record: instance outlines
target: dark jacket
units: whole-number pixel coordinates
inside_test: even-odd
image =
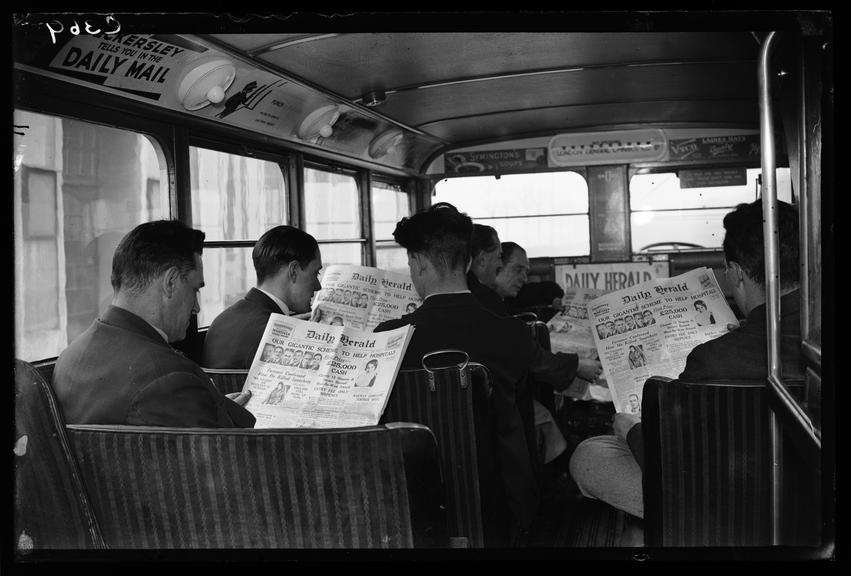
[[[116,306],[109,306],[106,312],[64,350],[57,360],[53,377],[53,385],[67,424],[106,424],[209,428],[254,427],[255,418],[251,413],[220,393],[200,367],[171,347],[151,325],[135,314]]]
[[[520,528],[528,528],[537,510],[539,499],[539,491],[526,441],[523,423],[517,405],[517,398],[524,393],[529,366],[531,362],[531,336],[522,322],[513,318],[499,316],[486,309],[467,293],[457,294],[441,294],[428,297],[417,310],[399,319],[386,321],[376,327],[376,331],[390,330],[409,324],[416,326],[402,364],[406,368],[420,368],[423,355],[438,349],[461,349],[468,353],[471,361],[483,364],[490,370],[494,382],[491,403],[497,429],[497,449],[500,474],[508,508]]]
[[[689,354],[683,371],[679,376],[680,380],[691,382],[719,380],[766,380],[768,371],[766,315],[767,307],[763,304],[751,310],[743,327],[696,346]],[[803,378],[804,366],[800,350],[800,293],[796,290],[781,297],[781,316],[780,320],[781,340],[781,374],[788,378]],[[643,469],[644,462],[643,458],[644,450],[641,424],[637,423],[628,432],[627,441],[636,459]]]
[[[269,318],[272,313],[284,314],[276,303],[264,293],[256,288],[252,288],[244,297],[229,307],[216,317],[209,328],[205,340],[202,366],[210,368],[250,369]]]

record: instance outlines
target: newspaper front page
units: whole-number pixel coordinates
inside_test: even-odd
[[[566,289],[561,301],[563,306],[563,310],[546,322],[550,332],[551,351],[556,352],[573,353],[582,358],[599,359],[595,340],[592,333],[593,327],[588,314],[588,302],[599,297],[605,293],[605,289],[574,286]],[[611,393],[608,389],[604,371],[595,383],[590,383],[580,400],[593,400],[603,402],[612,401]]]
[[[588,313],[593,326],[593,334],[616,410],[620,412],[640,413],[643,385],[648,377],[656,375],[677,378],[684,368],[687,355],[697,345],[720,336],[728,332],[727,324],[738,325],[738,321],[729,306],[712,270],[702,267],[672,278],[658,278],[604,295],[589,302]]]
[[[256,417],[255,428],[332,428],[376,425],[383,413],[414,328],[410,326],[379,333],[366,332],[347,327],[333,326],[302,320],[280,314],[271,314],[243,388],[253,393],[245,407]]]
[[[330,265],[325,271],[321,280],[322,288],[314,297],[311,321],[326,324],[350,327],[360,330],[370,331],[383,321],[398,318],[415,310],[423,302],[415,291],[410,275],[387,271],[378,268],[352,265]]]

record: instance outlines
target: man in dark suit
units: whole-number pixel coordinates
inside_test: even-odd
[[[723,242],[725,270],[736,304],[747,316],[740,328],[731,327],[730,333],[696,346],[687,357],[685,368],[678,378],[685,381],[720,380],[724,379],[765,381],[768,374],[766,312],[766,297],[762,206],[759,200],[749,204],[741,204],[724,218],[725,237]],[[613,424],[615,435],[590,438],[578,446],[571,460],[570,467],[575,480],[585,495],[603,500],[638,517],[643,517],[642,476],[644,446],[640,417],[634,414],[616,413]],[[804,370],[800,349],[800,311],[798,218],[795,208],[778,200],[778,227],[780,266],[780,291],[781,371],[784,377],[802,378]]]
[[[121,240],[114,254],[111,280],[114,291],[112,306],[60,354],[54,370],[53,384],[66,421],[75,424],[115,424],[184,427],[253,427],[255,418],[243,407],[251,393],[223,396],[199,367],[168,344],[183,338],[193,312],[198,312],[197,293],[204,284],[201,256],[204,234],[178,221],[163,220],[139,225]]]
[[[466,271],[470,258],[471,219],[448,204],[440,203],[399,222],[394,232],[394,239],[407,250],[409,267],[414,287],[424,301],[415,311],[398,319],[381,323],[375,331],[388,330],[411,324],[416,326],[403,361],[403,367],[419,368],[423,355],[434,350],[451,348],[465,350],[472,361],[484,364],[491,372],[494,382],[490,403],[497,430],[494,449],[498,459],[497,470],[482,470],[479,477],[494,473],[500,480],[496,494],[486,490],[483,500],[489,531],[498,535],[489,541],[504,544],[511,541],[511,536],[529,527],[537,511],[539,500],[539,492],[517,403],[517,396],[523,393],[531,360],[532,342],[529,332],[521,321],[493,313],[478,303],[467,288]]]
[[[313,293],[321,289],[319,273],[322,266],[320,250],[314,236],[291,226],[282,225],[273,228],[264,233],[254,246],[252,256],[257,278],[257,286],[215,318],[208,330],[204,346],[203,365],[210,368],[249,369],[252,363],[269,318],[272,313],[289,315],[309,312]]]

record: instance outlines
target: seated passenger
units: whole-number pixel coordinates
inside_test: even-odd
[[[390,330],[409,324],[416,326],[402,364],[406,368],[420,368],[423,355],[439,349],[460,349],[468,353],[471,361],[484,364],[490,370],[494,384],[491,399],[498,437],[494,439],[502,488],[499,494],[483,494],[484,514],[496,514],[486,518],[486,529],[497,531],[496,542],[504,544],[510,540],[509,535],[528,528],[536,514],[539,501],[539,491],[517,402],[518,396],[523,394],[532,357],[532,339],[525,325],[519,320],[489,311],[472,296],[467,284],[466,271],[471,255],[470,241],[472,230],[471,219],[446,203],[439,203],[399,222],[394,231],[394,239],[407,250],[409,268],[415,289],[424,301],[415,311],[395,320],[385,321],[376,327],[376,331]],[[483,470],[482,475],[492,472]]]
[[[514,242],[502,242],[502,264],[496,278],[496,291],[504,300],[510,312],[516,314],[527,311],[533,311],[541,321],[548,322],[563,306],[561,301],[565,291],[555,281],[528,282],[529,261],[523,248]]]
[[[215,318],[209,328],[205,340],[203,366],[214,368],[249,369],[252,363],[270,315],[274,313],[289,315],[306,313],[310,310],[312,294],[322,288],[318,278],[322,266],[320,250],[316,241],[311,235],[291,226],[282,225],[273,228],[264,233],[254,246],[252,257],[257,277],[257,286],[253,288],[241,299],[230,306]]]
[[[513,297],[527,281],[528,261],[525,250],[515,243],[503,243],[511,246],[511,256],[506,260],[501,259],[501,245],[497,232],[492,227],[475,224],[473,238],[473,260],[467,276],[468,284],[473,295],[483,306],[500,315],[511,315],[500,293],[491,286],[501,284],[503,293]],[[530,369],[536,380],[551,385],[555,389],[560,391],[566,389],[577,375],[585,381],[593,381],[601,374],[602,366],[599,360],[579,358],[577,354],[565,353],[553,353],[542,348],[534,339],[533,363]],[[582,396],[585,391],[584,387],[582,390],[571,390],[569,395]],[[492,263],[494,256],[499,264]]]
[[[187,427],[253,427],[256,418],[243,407],[250,394],[222,395],[199,366],[171,347],[169,343],[183,338],[192,313],[199,310],[197,295],[204,282],[201,255],[205,233],[188,228],[183,222],[162,220],[138,225],[118,243],[113,259],[111,280],[114,291],[113,304],[59,355],[53,375],[53,385],[66,422],[72,424],[106,424]]]
[[[724,218],[725,237],[723,241],[725,272],[737,306],[748,315],[743,326],[717,338],[696,346],[687,357],[684,369],[678,378],[688,382],[723,379],[764,381],[767,377],[766,293],[764,272],[763,221],[761,200],[748,204],[741,204]],[[587,439],[577,447],[571,459],[570,470],[583,495],[602,500],[639,518],[643,518],[642,476],[644,446],[639,415],[618,412],[614,417],[614,436],[600,436]],[[782,370],[785,377],[801,378],[804,371],[800,348],[800,319],[798,219],[795,209],[785,202],[778,201],[778,227],[780,267],[781,315],[780,321]]]

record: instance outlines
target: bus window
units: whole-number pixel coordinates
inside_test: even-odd
[[[16,357],[31,361],[57,356],[70,342],[86,329],[111,301],[113,293],[110,280],[112,256],[118,241],[135,226],[145,221],[169,217],[167,165],[161,149],[153,139],[143,134],[50,115],[15,110],[14,125],[21,126],[14,138],[14,196],[15,242],[15,333]]]
[[[316,238],[320,245],[324,267],[333,264],[354,264],[359,265],[363,263],[363,243],[359,192],[355,177],[349,174],[305,167],[304,174],[304,184],[305,230]]]
[[[392,234],[398,221],[402,218],[410,215],[410,202],[406,191],[399,185],[372,180],[372,210],[374,223],[373,230],[376,248],[376,266],[386,270],[408,272],[406,251],[397,244],[393,238]]]
[[[653,245],[689,244],[707,248],[720,248],[724,237],[723,217],[740,203],[748,203],[757,199],[759,187],[757,181],[761,172],[759,168],[746,169],[746,184],[735,186],[681,188],[680,179],[675,172],[636,174],[631,178],[629,187],[631,214],[631,238],[633,252],[640,252],[646,247]],[[791,203],[790,168],[778,168],[776,178],[778,199]]]
[[[190,150],[190,170],[193,226],[205,232],[205,242],[256,241],[268,228],[287,223],[287,197],[286,182],[280,166],[275,162],[192,146]],[[200,293],[199,327],[209,325],[219,313],[240,298],[254,285],[255,275],[250,246],[206,246],[203,255],[205,287]]]
[[[575,172],[551,172],[547,173],[502,175],[499,179],[492,176],[481,176],[444,179],[436,184],[434,202],[449,202],[468,215],[477,223],[489,225],[496,229],[502,241],[513,241],[525,248],[529,257],[581,256],[588,255],[590,250],[588,186],[583,176]]]

